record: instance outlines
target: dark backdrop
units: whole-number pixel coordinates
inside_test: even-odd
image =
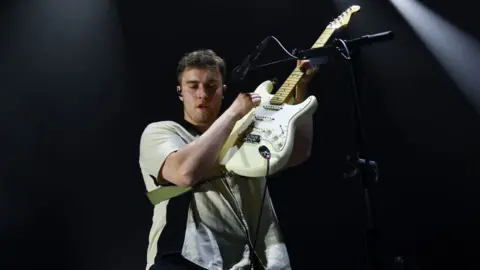
[[[177,61],[185,52],[200,48],[211,48],[226,59],[229,72],[266,36],[273,35],[290,51],[294,48],[309,48],[331,20],[352,4],[361,4],[362,10],[353,16],[348,28],[337,32],[334,36],[348,38],[392,29],[396,34],[394,41],[364,49],[356,69],[370,157],[380,164],[380,181],[374,192],[374,206],[380,241],[379,253],[386,267],[391,265],[395,256],[404,256],[409,269],[477,268],[479,208],[479,116],[432,55],[388,1],[266,1],[152,1],[47,0],[43,1],[7,1],[1,5],[0,72],[2,139],[0,206],[0,269],[31,269],[45,266],[51,269],[143,269],[152,209],[144,195],[144,187],[138,167],[138,143],[143,128],[151,121],[181,118],[181,105],[175,94],[175,69]],[[343,179],[346,155],[355,151],[349,72],[345,61],[338,60],[325,65],[311,84],[310,91],[318,98],[319,106],[315,116],[315,141],[312,158],[306,164],[286,171],[270,183],[272,194],[288,245],[294,269],[361,269],[364,261],[365,217],[362,188],[358,179]],[[474,23],[475,11],[462,0],[453,5],[440,4],[435,1],[423,1],[427,6],[470,34],[480,35]],[[263,80],[275,78],[282,82],[294,67],[294,62],[287,62],[250,72],[244,84],[231,84],[226,101],[230,102],[241,91],[251,91]],[[287,57],[272,40],[259,60],[263,63]]]

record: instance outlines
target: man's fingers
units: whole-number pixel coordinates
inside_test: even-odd
[[[257,106],[261,103],[261,99],[260,95],[257,94],[255,95],[250,96],[252,97],[252,102],[253,102],[255,106]]]

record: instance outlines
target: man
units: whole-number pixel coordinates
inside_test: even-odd
[[[215,161],[235,123],[261,102],[260,97],[254,93],[241,93],[225,112],[219,115],[226,87],[225,83],[226,71],[225,62],[211,50],[199,50],[187,54],[180,60],[177,68],[178,82],[177,91],[184,108],[184,121],[177,123],[170,121],[155,122],[148,125],[141,136],[139,162],[147,190],[173,185],[184,187],[195,187],[191,191],[157,204],[154,209],[153,222],[150,233],[146,269],[291,269],[288,255],[268,192],[262,205],[262,193],[265,186],[265,178],[251,179],[230,174],[222,174]],[[312,124],[310,120],[298,127],[292,156],[287,167],[299,164],[306,160],[309,156],[312,137]],[[296,90],[296,101],[301,102],[306,96],[305,89],[315,70],[309,66],[307,61],[297,63],[306,67],[306,74],[298,84]]]

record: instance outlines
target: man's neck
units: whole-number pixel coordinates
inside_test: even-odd
[[[187,117],[184,117],[184,120],[188,123],[199,132],[202,133],[203,133],[211,126],[209,125],[201,125],[193,121]]]

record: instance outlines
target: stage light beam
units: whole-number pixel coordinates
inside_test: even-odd
[[[468,34],[456,27],[415,0],[389,0],[393,5],[404,18],[414,31],[461,90],[468,100],[480,114],[480,77],[477,72],[480,68],[480,45],[478,41]]]

